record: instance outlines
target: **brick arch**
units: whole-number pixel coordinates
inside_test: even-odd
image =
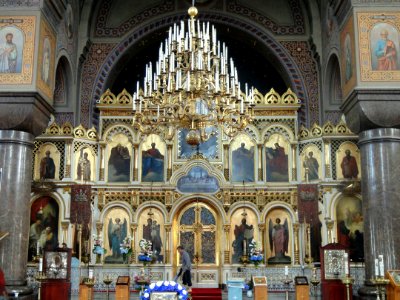
[[[301,101],[302,105],[299,112],[300,123],[306,125],[319,116],[310,116],[308,100],[308,91],[303,75],[296,62],[286,48],[272,37],[269,33],[252,24],[246,23],[229,15],[221,14],[217,12],[209,12],[199,15],[199,19],[203,21],[208,21],[234,27],[257,39],[265,48],[269,49],[270,55],[278,66],[277,69],[284,70],[285,78],[286,82],[289,82],[292,89],[298,96]],[[108,54],[99,62],[99,66],[95,75],[91,67],[92,73],[95,77],[92,80],[91,90],[80,90],[87,95],[82,97],[82,110],[85,114],[85,107],[87,107],[88,118],[81,114],[81,123],[89,126],[93,125],[97,126],[98,114],[95,108],[96,102],[107,88],[107,84],[111,71],[121,57],[132,47],[143,38],[164,27],[168,27],[182,19],[182,12],[157,20],[147,25],[138,27],[117,44],[102,44],[104,49],[109,49]],[[82,76],[88,81],[84,67]],[[98,47],[94,44],[92,54]],[[319,105],[314,103],[314,108]]]

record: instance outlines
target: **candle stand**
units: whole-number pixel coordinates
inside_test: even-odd
[[[289,278],[289,277],[287,274],[286,276],[282,281],[285,285],[285,299],[288,300],[289,300],[289,292],[290,284],[291,284],[293,280]]]
[[[373,279],[371,281],[374,285],[376,288],[377,300],[385,300],[386,296],[386,287],[389,283],[390,281],[382,276],[380,276]]]
[[[46,280],[47,278],[46,274],[44,272],[40,271],[36,273],[35,278],[38,282],[38,300],[42,299],[41,298],[41,287],[42,281]]]
[[[109,286],[112,282],[112,279],[107,275],[103,280],[103,282],[106,286],[107,298],[107,300],[109,299]]]
[[[354,278],[353,278],[348,274],[347,273],[346,277],[345,277],[341,279],[343,284],[345,284],[346,288],[346,294],[347,300],[350,300],[350,284],[351,286],[354,282]]]
[[[317,299],[317,293],[318,295],[317,290],[319,283],[320,285],[320,280],[318,279],[316,275],[313,275],[310,281],[311,285],[312,283],[313,291],[313,295],[315,300]]]
[[[85,284],[88,288],[89,289],[88,294],[88,300],[93,300],[92,297],[92,290],[95,284],[95,280],[92,278],[88,278],[85,282]]]

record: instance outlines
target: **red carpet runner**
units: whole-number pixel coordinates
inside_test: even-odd
[[[222,290],[217,288],[192,288],[192,294],[191,292],[192,298],[192,300],[200,300],[204,299],[213,300],[222,300]]]

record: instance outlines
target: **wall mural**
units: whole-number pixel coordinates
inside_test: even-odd
[[[187,175],[180,178],[177,183],[177,188],[180,192],[185,193],[213,193],[219,190],[219,185],[218,180],[214,177],[210,176],[207,171],[203,168],[199,166],[194,166],[196,167],[191,168]]]
[[[349,248],[349,257],[351,261],[358,262],[364,262],[364,251],[363,247],[364,239],[364,224],[362,210],[362,201],[355,197],[347,196],[343,196],[337,203],[336,210],[337,228],[338,242],[343,245]]]
[[[255,163],[254,160],[255,150],[255,145],[247,135],[240,135],[232,142],[231,146],[232,154],[231,153],[232,161],[232,166],[231,181],[236,182],[254,182],[255,178],[254,167]]]
[[[142,145],[142,182],[160,182],[164,181],[164,159],[166,151],[165,145],[158,136],[154,135],[150,135]]]
[[[289,181],[288,170],[288,161],[289,145],[283,136],[277,134],[273,134],[265,145],[266,169],[266,175],[267,181],[272,182],[285,182]]]
[[[59,208],[57,202],[52,198],[48,196],[44,196],[39,198],[32,203],[30,217],[29,246],[28,257],[28,261],[32,261],[35,256],[42,254],[44,250],[55,250],[58,246],[58,235],[59,213]]]
[[[3,85],[8,84],[13,85],[28,84],[32,83],[34,48],[35,33],[36,17],[32,16],[1,16],[0,21],[0,81]]]

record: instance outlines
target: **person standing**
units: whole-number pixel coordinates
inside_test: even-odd
[[[182,284],[188,287],[188,292],[191,292],[192,281],[191,280],[191,260],[189,255],[187,251],[184,250],[183,246],[178,246],[177,249],[180,255],[181,263],[181,268],[179,274],[183,274],[182,277]]]

